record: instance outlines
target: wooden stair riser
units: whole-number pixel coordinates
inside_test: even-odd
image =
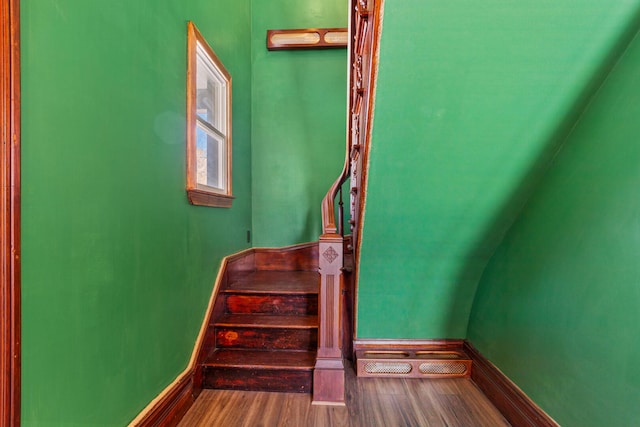
[[[267,314],[290,315],[316,315],[318,312],[318,299],[317,295],[285,295],[277,294],[271,295],[249,294],[240,294],[230,293],[224,296],[225,312],[233,314]]]
[[[312,381],[313,375],[312,370],[261,369],[251,368],[219,367],[210,367],[204,366],[204,388],[252,391],[286,392],[291,393],[310,393],[312,390]]]
[[[306,350],[310,351],[317,349],[317,328],[306,329],[266,328],[223,327],[218,326],[215,333],[217,348],[242,349],[269,350]]]

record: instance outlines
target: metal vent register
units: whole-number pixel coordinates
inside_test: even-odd
[[[460,375],[465,373],[467,369],[464,363],[459,362],[437,363],[430,363],[429,362],[420,364],[419,369],[420,373],[425,374],[437,374],[444,375],[449,374]]]
[[[411,372],[412,368],[411,364],[407,363],[387,362],[370,362],[365,364],[365,371],[370,374],[407,374]]]

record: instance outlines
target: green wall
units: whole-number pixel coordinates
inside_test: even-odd
[[[478,282],[485,265],[589,99],[603,79],[634,31],[639,0],[594,0],[586,3],[576,0],[534,0],[510,1],[386,0],[380,62],[359,278],[357,335],[361,338],[465,338],[469,315]]]
[[[347,64],[346,50],[266,51],[266,30],[271,29],[341,27],[347,27],[347,2],[343,0],[291,0],[257,1],[252,1],[252,58],[253,98],[252,154],[253,228],[253,246],[280,246],[317,240],[321,232],[320,205],[325,193],[341,171],[345,156],[346,120],[346,86]]]
[[[640,38],[636,37],[581,119],[521,216],[507,234],[485,271],[479,286],[469,325],[469,338],[478,348],[563,426],[592,427],[607,425],[638,426],[638,403],[640,399],[640,366],[636,361],[640,348],[640,199],[637,192],[640,187],[640,73]]]
[[[124,426],[187,366],[221,258],[248,246],[245,231],[251,227],[251,146],[250,1],[227,2],[220,0],[113,0],[106,2],[67,0],[22,1],[22,191],[22,286],[23,298],[22,421],[24,426]],[[231,72],[234,86],[233,186],[236,199],[232,209],[193,207],[186,202],[185,184],[186,21],[193,20]]]

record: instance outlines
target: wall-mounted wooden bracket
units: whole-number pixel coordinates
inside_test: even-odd
[[[313,49],[346,48],[348,40],[348,28],[308,28],[306,29],[272,30],[267,30],[267,50],[290,50]]]

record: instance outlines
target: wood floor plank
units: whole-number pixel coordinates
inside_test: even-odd
[[[307,394],[252,392],[215,390],[203,390],[193,406],[178,427],[202,427],[206,426],[243,427],[255,426],[272,427],[374,427],[378,426],[429,427],[509,427],[508,423],[470,379],[419,379],[357,378],[351,369],[347,369],[346,380],[347,407],[316,406],[311,404],[311,396]]]

